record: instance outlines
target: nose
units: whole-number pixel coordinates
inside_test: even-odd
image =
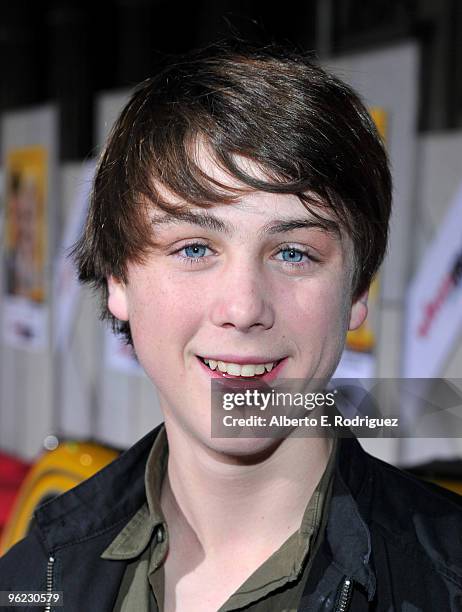
[[[274,310],[271,298],[272,293],[270,284],[263,271],[256,264],[247,262],[230,263],[221,272],[219,281],[216,285],[214,298],[212,303],[211,318],[214,325],[227,328],[234,328],[242,332],[247,332],[257,329],[270,329],[274,324]]]

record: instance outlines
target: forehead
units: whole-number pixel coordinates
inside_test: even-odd
[[[338,223],[331,218],[325,215],[319,217],[314,215],[302,205],[299,199],[295,196],[254,192],[241,197],[235,204],[216,205],[204,210],[198,207],[184,208],[173,213],[169,213],[155,209],[151,212],[150,219],[152,226],[158,230],[185,225],[191,225],[230,237],[247,230],[257,238],[261,238],[268,235],[275,235],[302,229],[310,230],[319,230],[327,233],[334,239],[343,241],[344,237]]]
[[[304,228],[324,230],[340,241],[344,240],[346,232],[338,220],[316,193],[304,193],[304,203],[298,195],[287,193],[277,193],[270,191],[256,191],[221,166],[208,145],[202,140],[197,139],[192,146],[191,158],[205,180],[220,191],[227,197],[233,195],[234,202],[225,204],[218,201],[205,207],[190,204],[184,199],[173,193],[160,184],[156,183],[156,190],[163,204],[167,204],[168,212],[155,205],[151,208],[150,217],[152,225],[159,229],[182,224],[190,224],[231,236],[241,229],[242,223],[250,226],[258,235],[275,234]],[[269,176],[256,162],[241,156],[235,156],[234,161],[237,167],[248,176],[266,182]]]

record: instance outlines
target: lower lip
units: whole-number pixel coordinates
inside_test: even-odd
[[[210,378],[224,379],[228,379],[246,381],[252,381],[257,380],[267,382],[274,380],[280,373],[285,364],[287,358],[283,358],[270,372],[266,372],[261,375],[256,375],[251,377],[239,376],[235,376],[224,373],[218,370],[211,370],[198,356],[197,358],[198,362],[204,371],[208,374]]]

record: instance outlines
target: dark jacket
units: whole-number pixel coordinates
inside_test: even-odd
[[[342,611],[462,612],[462,510],[457,497],[449,498],[442,490],[425,484],[413,477],[367,454],[355,439],[342,439],[339,445],[325,537],[314,562],[299,609],[305,612],[336,610]],[[156,429],[94,476],[70,491],[46,503],[36,510],[32,529],[27,537],[12,548],[0,561],[0,590],[64,591],[64,608],[50,608],[67,612],[104,612],[112,610],[126,562],[100,559],[100,555],[142,504],[145,498],[144,473],[147,457],[158,429]]]

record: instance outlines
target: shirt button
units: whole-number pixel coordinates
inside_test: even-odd
[[[164,531],[163,527],[160,526],[157,530],[156,537],[158,543],[160,543],[164,541]]]

